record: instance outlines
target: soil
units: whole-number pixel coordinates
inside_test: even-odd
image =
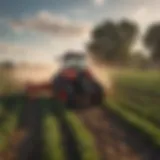
[[[120,118],[119,118],[108,110],[106,108],[105,110],[100,107],[93,107],[95,108],[91,108],[80,110],[76,110],[75,112],[80,119],[92,134],[94,136],[97,149],[103,160],[160,160],[160,150],[157,148],[153,146],[145,136],[135,129],[127,124],[125,124],[127,123]]]
[[[69,127],[65,120],[61,119],[60,122],[61,120],[61,125],[62,141],[65,152],[66,156],[65,154],[67,160],[78,160],[82,159],[80,157],[80,153],[78,149],[78,145],[74,135],[70,128]]]
[[[118,116],[113,113],[108,109],[98,106],[100,107],[94,107],[77,109],[73,111],[76,114],[93,136],[95,140],[95,144],[100,155],[102,160],[160,160],[160,149],[153,145],[146,135],[143,134],[138,130],[134,128],[125,121]],[[43,113],[42,109],[36,101],[32,101],[27,103],[20,117],[19,122],[18,128],[14,131],[9,140],[9,145],[7,149],[2,153],[0,153],[0,160],[41,160],[43,156],[43,146],[42,135],[43,137],[42,126]],[[61,125],[61,129],[63,144],[64,148],[66,152],[66,159],[71,160],[80,160],[81,158],[78,150],[76,141],[73,134],[67,125],[66,121],[62,118],[60,118]]]

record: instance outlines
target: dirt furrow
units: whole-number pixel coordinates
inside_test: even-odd
[[[28,136],[27,133],[29,133],[25,130],[16,130],[18,131],[14,131],[10,137],[8,141],[9,143],[9,144],[5,150],[1,153],[0,154],[0,160],[17,160],[17,151],[19,148],[19,147],[23,140],[24,139]]]
[[[97,149],[102,156],[102,159],[107,160],[159,160],[160,158],[160,154],[157,149],[152,146],[143,135],[142,135],[137,131],[123,121],[108,110],[104,109],[100,107],[93,107],[95,108],[91,108],[80,110],[76,110],[75,112],[80,119],[86,126],[93,135],[96,141]]]
[[[61,125],[62,141],[64,148],[66,156],[66,159],[69,160],[79,160],[81,159],[80,154],[78,149],[78,145],[76,140],[75,137],[75,136],[71,130],[71,129],[68,125],[66,120],[65,119],[61,117],[60,120]]]
[[[42,153],[43,148],[42,139],[42,111],[38,104],[35,102],[28,102],[24,107],[19,118],[19,124],[17,129],[16,130],[11,136],[9,140],[9,144],[6,150],[0,156],[1,159],[4,160],[41,160],[43,151]]]
[[[42,158],[43,149],[42,134],[42,109],[36,101],[32,101],[34,102],[29,102],[29,103],[26,107],[22,113],[22,120],[18,120],[21,122],[19,127],[23,128],[27,128],[29,130],[29,134],[27,138],[25,138],[20,147],[18,153],[18,159],[16,160],[41,160]]]

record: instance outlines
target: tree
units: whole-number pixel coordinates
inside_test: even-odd
[[[123,20],[117,24],[111,21],[106,21],[99,25],[94,28],[91,34],[91,43],[90,41],[87,47],[92,56],[99,60],[103,61],[118,62],[124,62],[127,60],[132,44],[136,37],[138,32],[138,28],[136,24],[127,20]]]
[[[149,27],[146,32],[144,38],[144,44],[150,51],[151,57],[154,62],[159,63],[160,63],[160,23],[156,23],[158,24],[153,24],[150,26]]]
[[[10,69],[14,68],[14,66],[13,62],[9,61],[4,61],[2,62],[1,62],[0,66],[5,69]]]
[[[150,62],[148,57],[144,55],[144,53],[140,50],[134,52],[130,55],[130,59],[129,62],[130,66],[138,68],[144,69],[149,67],[149,64]]]

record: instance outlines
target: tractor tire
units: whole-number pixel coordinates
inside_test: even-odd
[[[73,98],[68,98],[66,102],[66,104],[65,104],[68,109],[75,109],[76,107],[76,102],[74,98],[72,97]]]
[[[97,95],[93,97],[95,98],[92,99],[92,105],[97,106],[98,106],[102,105],[103,101],[103,96],[101,95]]]
[[[104,96],[104,91],[102,87],[100,85],[96,84],[96,89],[91,101],[92,103],[92,105],[97,106],[102,105],[103,104]]]

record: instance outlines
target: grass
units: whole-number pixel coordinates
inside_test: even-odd
[[[160,129],[152,123],[149,121],[148,121],[144,118],[140,116],[139,116],[135,113],[128,111],[130,110],[124,109],[122,110],[120,105],[115,103],[113,100],[109,100],[107,103],[110,108],[115,112],[119,114],[119,115],[125,119],[131,123],[129,124],[131,124],[143,132],[147,133],[153,141],[156,144],[160,146]]]
[[[114,81],[114,95],[111,96],[113,97],[108,97],[108,102],[106,103],[109,103],[108,107],[109,107],[129,122],[133,125],[137,127],[142,131],[143,131],[149,135],[154,142],[160,146],[160,115],[159,117],[160,109],[160,76],[159,72],[155,71],[136,71],[138,72],[126,70],[125,71],[119,72],[115,72],[111,75]]]
[[[1,77],[0,82],[0,118],[1,120],[3,119],[4,121],[0,121],[0,152],[1,152],[7,147],[8,143],[9,137],[12,133],[16,127],[17,123],[18,112],[17,107],[19,105],[11,102],[12,106],[14,105],[14,107],[15,111],[11,112],[10,112],[6,109],[8,108],[6,104],[4,104],[2,99],[2,95],[8,95],[17,91],[17,86],[14,82],[12,76],[11,71],[5,69],[1,69],[0,67],[0,73]]]
[[[160,115],[159,117],[160,109],[160,76],[159,72],[155,72],[147,71],[148,72],[126,70],[121,72],[115,72],[111,75],[115,83],[114,84],[115,93],[112,97],[108,97],[108,105],[111,109],[140,130],[146,133],[150,136],[154,143],[160,145]],[[58,117],[63,117],[64,115],[68,125],[72,131],[78,144],[78,149],[80,153],[83,160],[99,160],[100,158],[95,147],[95,143],[94,139],[82,123],[74,113],[70,111],[66,111],[64,106],[59,102],[51,100],[50,101],[43,99],[41,99],[40,103],[43,108],[45,113],[45,107],[55,114],[55,116],[50,113],[44,114],[43,127],[44,125],[44,142],[45,148],[44,153],[45,159],[50,160],[66,160],[65,153],[62,142],[62,134],[60,130],[60,122]],[[17,122],[17,112],[13,112],[14,110],[7,109],[8,113],[4,122],[0,124],[0,151],[2,151],[7,145],[8,136],[12,133],[16,126]],[[13,85],[10,80],[4,80],[7,79],[7,75],[3,74],[4,78],[0,82],[0,90],[4,93],[12,93],[12,89],[10,89],[10,86]],[[0,118],[3,114],[3,108],[8,108],[12,105],[13,101],[3,101],[9,107],[0,106]]]
[[[4,115],[4,111],[5,113],[3,105],[0,105],[0,122],[1,124],[1,119]]]
[[[0,146],[0,152],[4,150],[7,146],[8,144],[9,136],[11,136],[11,135],[15,129],[17,125],[18,112],[16,110],[15,112],[9,113],[8,113],[6,118],[4,122],[0,124],[0,143],[1,141]]]
[[[117,98],[117,102],[118,102],[123,105],[122,106],[126,107],[131,110],[135,112],[141,116],[142,116],[151,120],[152,122],[152,120],[156,123],[157,123],[158,126],[157,127],[159,126],[160,128],[160,124],[159,109],[160,111],[159,106],[160,108],[159,101],[158,104],[154,102],[152,104],[150,101],[146,101],[148,100],[146,97],[146,100],[138,99],[132,97],[126,96],[125,95],[123,99],[121,96],[118,100]]]
[[[63,133],[60,133],[60,128],[59,124],[60,125],[56,117],[50,115],[46,115],[46,117],[44,119],[44,138],[45,154],[44,152],[45,156],[45,159],[50,160],[65,160],[64,151],[62,143],[61,134]]]
[[[73,134],[76,141],[78,145],[78,151],[83,160],[99,160],[98,154],[95,147],[95,143],[93,138],[92,136],[74,113],[70,111],[67,111],[63,104],[60,102],[55,100],[54,102],[46,100],[41,100],[41,105],[45,106],[46,110],[46,114],[44,117],[43,123],[44,129],[43,127],[44,133],[44,147],[45,145],[44,155],[45,159],[50,160],[64,160],[66,159],[65,154],[66,153],[63,147],[62,136],[61,129],[60,122],[64,120],[67,125]]]

